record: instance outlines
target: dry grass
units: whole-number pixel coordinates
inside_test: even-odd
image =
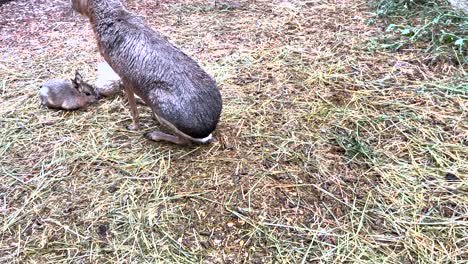
[[[121,97],[102,101],[82,111],[66,112],[39,108],[38,86],[48,78],[69,77],[78,67],[91,82],[95,77],[95,66],[100,59],[87,21],[71,13],[66,0],[38,1],[32,8],[53,8],[39,19],[3,22],[0,37],[0,166],[0,258],[2,262],[33,263],[141,263],[145,262],[216,263],[308,263],[312,262],[429,263],[462,263],[468,260],[468,134],[466,69],[448,64],[426,65],[417,50],[405,50],[398,53],[374,52],[369,49],[370,39],[381,34],[381,27],[365,25],[370,13],[362,1],[245,1],[236,6],[216,5],[208,1],[130,1],[129,7],[145,17],[149,24],[162,32],[185,51],[197,59],[217,80],[222,90],[224,105],[222,118],[213,144],[188,148],[149,142],[142,137],[143,132],[129,132],[124,127],[131,121],[126,101]],[[157,127],[147,108],[140,107],[145,132]],[[9,7],[27,2],[19,0],[0,7],[4,21],[16,16]]]

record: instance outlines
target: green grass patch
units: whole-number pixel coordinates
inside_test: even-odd
[[[425,52],[434,55],[429,58],[433,61],[448,60],[456,64],[467,64],[468,36],[468,15],[461,10],[452,8],[447,1],[431,0],[369,0],[371,7],[375,10],[377,17],[382,19],[386,25],[385,35],[378,38],[377,42],[380,48],[392,50],[409,49],[419,49]],[[368,23],[373,23],[373,20],[369,20]]]

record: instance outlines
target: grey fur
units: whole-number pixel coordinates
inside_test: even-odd
[[[76,71],[75,78],[71,80],[57,79],[47,80],[40,88],[39,93],[41,104],[51,108],[69,110],[74,110],[88,106],[90,104],[95,102],[99,99],[92,86],[84,82],[80,74]]]
[[[98,77],[94,85],[97,93],[101,96],[106,97],[111,97],[123,93],[123,89],[120,78],[113,70],[107,62],[100,62],[97,66],[97,73]]]
[[[140,18],[126,10],[120,0],[72,0],[73,8],[80,13],[89,17],[98,42],[99,49],[104,58],[121,78],[125,88],[132,90],[150,106],[155,115],[170,123],[178,130],[174,132],[179,136],[187,135],[193,139],[200,139],[211,135],[218,123],[222,108],[222,102],[221,95],[214,80],[192,59],[169,42],[161,35],[144,24]]]

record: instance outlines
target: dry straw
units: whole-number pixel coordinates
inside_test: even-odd
[[[69,78],[77,68],[90,82],[94,82],[96,64],[100,60],[88,21],[71,13],[66,0],[40,1],[33,5],[19,0],[0,6],[0,95],[0,258],[2,262],[35,263],[141,263],[146,262],[263,263],[363,262],[378,263],[459,263],[468,259],[467,132],[467,90],[463,68],[447,64],[427,66],[418,50],[405,50],[398,53],[374,52],[368,49],[370,39],[382,33],[379,25],[368,26],[369,11],[362,1],[244,1],[235,5],[210,1],[130,1],[129,7],[203,65],[218,80],[224,99],[224,112],[213,144],[186,148],[147,141],[141,134],[158,127],[147,108],[141,106],[143,131],[131,132],[124,128],[131,122],[125,97],[106,99],[82,111],[68,112],[39,108],[38,86],[48,78]]]

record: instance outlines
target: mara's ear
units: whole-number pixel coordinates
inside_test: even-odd
[[[76,73],[75,71],[75,75],[74,79],[70,79],[73,87],[74,88],[79,91],[81,89],[79,89],[81,85],[82,81],[83,82],[81,74],[80,74],[77,69]]]
[[[75,73],[75,77],[74,81],[78,84],[82,83],[83,81],[83,79],[81,75],[77,69]]]
[[[76,81],[76,79],[70,79],[71,83],[72,83],[72,87],[77,90],[79,90],[79,85]]]

